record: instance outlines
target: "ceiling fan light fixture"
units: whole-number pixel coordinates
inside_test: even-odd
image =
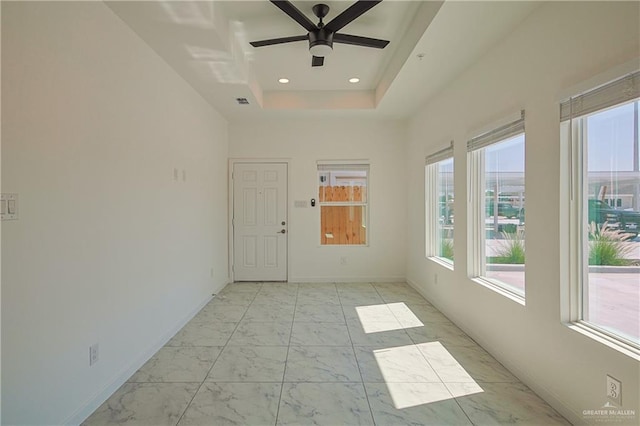
[[[333,50],[333,33],[325,31],[324,29],[320,29],[309,33],[309,50],[312,56],[321,57],[329,56]]]
[[[323,57],[329,56],[332,53],[333,49],[328,43],[325,44],[320,42],[312,46],[310,46],[309,50],[312,56]]]

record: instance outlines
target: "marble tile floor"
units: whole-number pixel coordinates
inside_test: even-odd
[[[234,283],[227,286],[99,408],[83,424],[89,425],[241,425],[245,426],[288,425],[484,425],[507,424],[536,425],[570,424],[406,283]]]

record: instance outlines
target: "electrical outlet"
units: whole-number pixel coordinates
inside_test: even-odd
[[[621,382],[618,380],[608,375],[606,377],[607,397],[610,401],[615,403],[619,406],[621,406]]]
[[[437,286],[438,282],[438,278],[439,278],[437,273],[435,273],[434,276],[434,282]]]
[[[89,365],[91,366],[98,362],[99,358],[99,347],[97,343],[95,344],[90,346],[89,349]]]

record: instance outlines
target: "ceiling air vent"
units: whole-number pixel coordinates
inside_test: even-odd
[[[247,98],[242,97],[240,98],[236,98],[236,101],[241,105],[247,105],[249,104],[249,100],[248,102]]]

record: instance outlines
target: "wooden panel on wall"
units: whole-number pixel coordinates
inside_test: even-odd
[[[319,202],[338,202],[355,201],[359,202],[365,200],[366,194],[366,187],[360,186],[319,186]]]
[[[366,230],[362,222],[364,206],[321,206],[321,243],[330,245],[351,244],[359,245],[366,244]]]
[[[359,245],[366,244],[366,229],[363,221],[364,213],[364,206],[331,206],[323,205],[321,209],[321,244],[334,245]],[[361,202],[366,196],[366,187],[356,186],[319,186],[319,202]]]

